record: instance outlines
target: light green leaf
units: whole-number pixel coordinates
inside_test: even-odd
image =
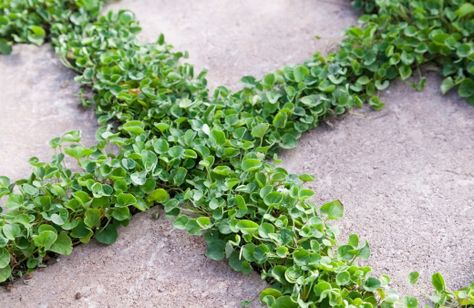
[[[252,128],[251,135],[256,138],[263,138],[267,131],[270,125],[267,123],[259,123]]]
[[[441,91],[443,95],[449,92],[455,85],[454,80],[453,81],[452,77],[448,77],[444,79],[441,85]]]
[[[0,269],[0,283],[3,282],[4,282],[11,277],[11,275],[12,271],[10,266],[6,266],[6,267]]]
[[[92,228],[96,227],[100,225],[100,218],[101,220],[100,214],[100,210],[95,208],[90,208],[86,210],[86,211],[84,219],[84,223],[89,227]]]
[[[208,229],[212,226],[211,219],[209,217],[205,217],[204,216],[196,218],[196,221],[197,223],[203,230]]]
[[[249,220],[240,220],[237,224],[237,228],[244,234],[253,234],[257,232],[259,227],[259,225],[253,221]]]
[[[57,233],[50,230],[46,230],[41,232],[37,235],[33,237],[33,240],[36,246],[41,248],[45,248],[48,251],[57,239],[58,237]]]
[[[166,201],[170,198],[169,194],[166,190],[162,188],[158,188],[151,192],[148,197],[148,201],[153,201],[157,202],[162,203]]]
[[[321,206],[321,212],[327,216],[329,220],[334,220],[342,218],[344,213],[344,209],[342,204],[339,200],[336,200],[329,202]]]
[[[5,248],[0,248],[0,268],[4,268],[10,264],[11,255],[10,255],[9,251]]]
[[[242,163],[241,168],[242,166],[243,171],[248,172],[258,170],[262,166],[262,162],[258,159],[252,158],[247,158],[243,160]]]
[[[446,288],[445,282],[443,276],[441,275],[442,274],[438,272],[432,275],[432,284],[435,289],[439,292],[444,291]]]
[[[337,285],[341,286],[349,284],[351,280],[350,273],[346,271],[342,272],[341,272],[336,275],[336,281]]]
[[[419,273],[417,272],[411,272],[409,275],[408,279],[410,284],[416,284],[419,278]]]
[[[273,126],[277,127],[278,128],[283,128],[286,126],[287,120],[287,115],[285,111],[280,110],[276,115],[273,120]]]
[[[72,253],[73,247],[72,242],[69,236],[68,236],[66,232],[61,232],[54,243],[49,250],[53,252],[57,253],[61,255],[69,255]]]

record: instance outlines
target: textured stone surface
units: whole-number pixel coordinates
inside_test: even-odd
[[[432,273],[442,271],[450,288],[464,287],[474,280],[474,108],[453,94],[444,97],[439,94],[440,79],[431,75],[427,88],[422,92],[416,92],[409,86],[399,81],[381,96],[387,107],[379,112],[367,110],[356,110],[339,121],[334,122],[333,128],[325,125],[306,134],[302,139],[297,149],[283,153],[284,164],[290,171],[317,174],[317,180],[309,185],[316,190],[317,202],[326,202],[338,197],[346,206],[346,216],[340,224],[342,231],[341,239],[345,240],[350,233],[356,233],[371,244],[372,255],[368,262],[378,274],[388,273],[393,279],[398,290],[404,293],[422,296],[431,292],[430,283]],[[415,287],[410,287],[407,282],[408,273],[415,270],[420,271],[420,283]]]
[[[283,153],[284,163],[291,171],[316,174],[319,179],[310,185],[318,191],[318,203],[340,197],[347,209],[346,218],[341,223],[342,238],[355,231],[371,243],[373,254],[368,263],[374,267],[377,274],[389,272],[402,292],[418,293],[404,283],[409,272],[417,268],[423,272],[422,290],[427,291],[427,276],[438,269],[444,273],[454,288],[473,280],[474,204],[474,109],[453,96],[443,97],[438,94],[439,79],[431,78],[426,92],[418,93],[398,82],[383,97],[388,107],[380,112],[357,110],[329,127],[325,125],[305,135],[296,150]],[[264,285],[256,275],[243,276],[231,271],[226,264],[208,260],[204,256],[205,247],[202,240],[174,230],[164,219],[152,220],[150,213],[136,215],[129,227],[122,230],[118,243],[108,247],[93,244],[77,247],[72,255],[34,274],[26,284],[19,280],[9,293],[0,290],[0,307],[100,307],[104,306],[165,307],[238,307],[241,300],[253,299]],[[250,74],[260,76],[283,65],[301,62],[317,50],[324,53],[336,46],[345,28],[356,19],[347,1],[301,0],[297,1],[283,0],[213,0],[205,1],[125,0],[112,5],[113,9],[128,8],[135,12],[143,24],[143,41],[151,41],[161,33],[180,50],[188,50],[197,68],[209,68],[209,82],[212,87],[224,84],[236,90],[240,77]],[[35,154],[46,159],[50,154],[47,145],[49,139],[69,129],[81,128],[91,141],[95,126],[94,116],[77,108],[77,87],[72,81],[72,74],[61,67],[47,47],[16,46],[13,55],[0,58],[0,103],[2,107],[0,122],[0,172],[17,178],[28,174],[27,158]]]
[[[199,69],[208,69],[209,84],[213,88],[218,85],[225,85],[234,89],[238,88],[240,78],[245,75],[263,76],[263,74],[289,64],[297,64],[309,58],[316,50],[325,53],[336,48],[346,28],[354,22],[356,15],[350,5],[350,1],[340,0],[261,0],[255,1],[249,0],[227,1],[217,0],[196,1],[180,0],[125,0],[114,3],[110,8],[115,9],[128,9],[135,13],[140,21],[143,29],[141,39],[145,41],[155,41],[162,32],[167,41],[175,46],[178,50],[189,51],[190,55],[189,61]]]
[[[19,45],[14,47],[12,55],[6,56],[0,56],[0,104],[1,108],[0,121],[0,175],[6,175],[16,179],[30,175],[28,160],[31,156],[36,156],[43,160],[49,160],[53,153],[48,146],[48,141],[70,130],[81,130],[86,144],[94,141],[95,127],[95,117],[90,110],[86,111],[79,106],[78,87],[73,80],[74,74],[65,68],[55,56],[48,46],[37,47],[30,45]]]
[[[156,221],[151,217],[158,209],[153,209],[148,212],[136,215],[128,227],[121,230],[118,242],[110,246],[104,246],[94,243],[76,247],[70,256],[61,258],[57,263],[34,273],[33,277],[24,284],[21,280],[15,284],[10,293],[0,292],[0,307],[197,307],[239,307],[241,301],[256,298],[264,285],[257,275],[245,276],[232,271],[225,263],[213,261],[204,256],[205,246],[201,238],[188,236],[185,232],[176,231],[164,217]]]

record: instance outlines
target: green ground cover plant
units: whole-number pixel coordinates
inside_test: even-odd
[[[204,72],[195,72],[193,66],[184,62],[187,53],[174,51],[161,35],[155,43],[143,44],[136,39],[141,27],[130,11],[110,12],[100,17],[103,0],[0,0],[0,53],[9,54],[14,43],[40,44],[50,41],[64,65],[77,72],[77,81],[82,87],[81,104],[95,109],[100,127],[97,132],[97,144],[89,148],[80,143],[80,132],[72,131],[50,141],[56,153],[50,162],[42,162],[35,158],[30,159],[33,171],[30,177],[12,182],[8,177],[0,177],[0,196],[4,201],[4,210],[0,215],[0,281],[7,281],[31,271],[55,254],[69,255],[75,245],[88,242],[93,238],[104,244],[112,244],[118,237],[117,227],[127,225],[133,214],[159,204],[177,227],[195,235],[203,235],[208,245],[207,256],[214,260],[227,260],[232,269],[246,273],[257,270],[270,286],[261,292],[260,300],[269,307],[418,307],[418,298],[398,295],[389,285],[389,276],[373,277],[370,267],[358,265],[357,260],[370,257],[370,247],[353,233],[346,243],[338,243],[332,221],[343,217],[343,205],[337,200],[318,206],[310,202],[314,192],[302,185],[313,178],[309,175],[295,175],[278,166],[277,150],[295,147],[300,136],[327,118],[337,116],[366,103],[376,110],[384,107],[376,92],[386,89],[394,79],[408,79],[424,65],[436,66],[444,79],[441,86],[442,93],[454,91],[474,105],[474,5],[466,0],[421,0],[417,1],[373,0],[355,0],[354,6],[364,12],[359,25],[348,29],[339,49],[326,57],[316,54],[304,64],[284,68],[266,75],[260,80],[250,76],[242,78],[244,87],[236,93],[220,86],[210,95]],[[436,307],[474,306],[474,284],[455,291],[448,289],[441,274],[432,275],[434,294],[430,299]],[[414,87],[422,89],[425,79],[420,76]],[[415,284],[419,273],[412,273],[408,279]],[[76,167],[67,167],[64,160],[74,160]]]

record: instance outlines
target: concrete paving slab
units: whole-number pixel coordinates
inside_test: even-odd
[[[196,65],[199,70],[208,68],[208,78],[211,89],[221,84],[237,90],[241,76],[250,75],[260,77],[266,73],[286,65],[300,63],[309,58],[316,50],[325,53],[337,47],[346,29],[357,20],[355,12],[351,7],[350,1],[340,0],[261,0],[257,1],[247,0],[214,0],[198,1],[176,0],[125,0],[116,2],[109,6],[110,10],[128,9],[135,13],[143,28],[141,39],[148,42],[155,41],[162,32],[167,41],[175,46],[177,50],[189,51],[190,57],[189,62]]]
[[[73,80],[74,73],[65,68],[57,58],[49,46],[18,45],[13,48],[13,54],[6,56],[0,56],[0,129],[2,133],[0,137],[0,175],[5,175],[16,179],[30,175],[31,169],[28,161],[31,156],[36,156],[42,160],[49,160],[53,152],[47,144],[51,139],[71,130],[81,130],[86,144],[90,144],[94,140],[96,125],[95,117],[92,111],[83,109],[79,105],[78,93],[79,87]]]
[[[453,94],[443,97],[439,91],[440,79],[431,74],[426,90],[417,92],[402,82],[396,82],[382,97],[387,107],[379,112],[367,110],[357,110],[334,123],[333,128],[324,125],[306,134],[299,143],[297,149],[283,153],[284,164],[290,171],[316,174],[317,180],[310,185],[316,192],[318,204],[338,198],[345,204],[346,216],[339,225],[342,232],[341,240],[345,240],[350,233],[358,233],[362,239],[369,241],[373,253],[368,262],[377,274],[388,274],[393,278],[394,286],[402,293],[420,296],[431,293],[431,275],[438,271],[443,273],[450,288],[460,288],[474,282],[474,108]],[[408,274],[416,269],[421,275],[419,284],[412,288],[407,282]]]
[[[146,213],[136,215],[128,227],[120,230],[120,239],[110,247],[93,243],[76,247],[72,255],[62,258],[55,264],[34,273],[31,280],[17,282],[8,294],[3,289],[0,293],[0,307],[187,307],[239,307],[241,301],[255,299],[264,284],[256,274],[245,276],[231,270],[227,264],[210,260],[204,255],[205,245],[200,237],[192,237],[184,232],[176,231],[165,217],[154,221],[153,214],[157,212],[157,207]]]

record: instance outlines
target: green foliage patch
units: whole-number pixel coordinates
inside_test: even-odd
[[[62,62],[79,74],[76,79],[82,86],[82,104],[95,108],[100,126],[97,132],[97,144],[91,148],[81,145],[79,132],[69,132],[50,142],[56,153],[50,162],[42,162],[35,158],[30,159],[33,171],[30,177],[12,183],[7,177],[0,177],[0,195],[5,201],[4,212],[0,214],[0,281],[5,281],[39,267],[49,256],[70,254],[74,245],[88,242],[93,238],[104,244],[111,244],[117,239],[119,226],[126,226],[133,214],[160,204],[176,227],[195,235],[203,235],[208,245],[207,256],[214,260],[227,260],[234,270],[246,273],[257,270],[270,286],[261,292],[260,300],[270,307],[371,307],[418,306],[418,299],[411,297],[402,297],[389,287],[388,276],[373,277],[370,267],[358,265],[357,260],[370,257],[369,245],[352,234],[346,244],[336,242],[336,232],[330,221],[342,218],[344,209],[338,200],[317,206],[310,201],[315,192],[303,186],[312,176],[290,174],[278,165],[277,150],[294,148],[302,134],[318,125],[324,119],[342,114],[367,102],[376,111],[384,106],[376,94],[397,78],[408,79],[424,64],[436,65],[443,77],[442,93],[455,90],[470,103],[474,105],[474,6],[467,1],[457,0],[382,1],[356,0],[353,5],[367,13],[360,18],[361,25],[349,28],[339,50],[325,57],[317,54],[303,64],[286,67],[264,76],[262,81],[250,76],[242,78],[244,87],[235,93],[222,86],[209,96],[204,72],[195,72],[193,66],[182,61],[187,53],[177,52],[160,37],[155,43],[141,44],[136,37],[141,28],[130,11],[111,12],[99,17],[103,0],[0,0],[0,53],[9,53],[13,43],[29,42],[37,45],[50,40]],[[437,273],[431,278],[436,294],[431,298],[435,306],[474,305],[474,285],[455,291],[448,289],[441,274]],[[65,159],[73,160],[78,168],[66,168]],[[411,273],[408,281],[416,284],[419,274]],[[422,77],[414,87],[421,89],[426,81]]]

